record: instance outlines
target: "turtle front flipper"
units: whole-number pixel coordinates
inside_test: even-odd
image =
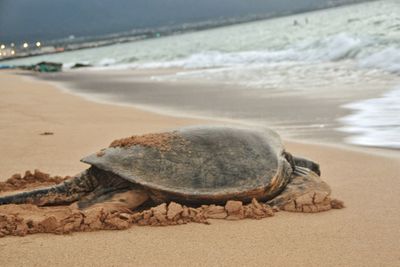
[[[345,207],[342,201],[330,198],[331,190],[328,184],[323,181],[315,172],[309,170],[308,168],[295,166],[299,169],[292,175],[292,180],[278,196],[268,202],[269,205],[277,207],[282,210],[296,212],[317,212],[326,211],[332,209],[339,209]]]
[[[0,205],[9,204],[34,204],[39,206],[54,205],[58,205],[71,203],[79,199],[83,196],[94,190],[98,184],[97,179],[91,174],[90,169],[79,174],[71,179],[67,180],[62,183],[55,186],[48,187],[35,189],[31,191],[23,192],[4,196],[0,197]]]

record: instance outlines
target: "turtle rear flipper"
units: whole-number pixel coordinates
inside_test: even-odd
[[[34,204],[39,206],[54,205],[59,205],[71,203],[81,198],[81,197],[94,190],[98,183],[96,179],[90,173],[90,171],[85,171],[71,179],[67,180],[60,184],[54,186],[42,188],[35,189],[30,191],[13,194],[0,197],[0,205],[9,204]]]
[[[124,188],[113,190],[96,190],[87,195],[74,204],[78,208],[82,210],[95,207],[100,204],[102,208],[110,212],[115,211],[122,211],[129,212],[133,210],[141,205],[149,199],[148,193],[140,187],[134,185],[128,188]]]

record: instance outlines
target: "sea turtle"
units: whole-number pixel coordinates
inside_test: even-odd
[[[134,209],[148,201],[155,204],[173,201],[190,205],[211,204],[222,204],[230,200],[239,200],[245,203],[256,199],[285,210],[312,212],[327,210],[336,205],[330,198],[330,187],[320,179],[320,170],[318,164],[305,158],[295,157],[286,152],[278,134],[271,130],[221,126],[199,126],[183,128],[168,132],[135,136],[114,141],[109,147],[80,160],[91,165],[88,169],[58,185],[0,197],[0,204],[14,204],[31,203],[40,206],[66,204],[76,202],[79,208],[84,209],[94,204],[115,201],[115,197],[129,209]]]

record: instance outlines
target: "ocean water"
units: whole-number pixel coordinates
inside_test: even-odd
[[[78,62],[92,64],[94,70],[109,69],[147,69],[174,68],[178,69],[177,73],[150,77],[156,81],[206,81],[243,86],[243,88],[271,91],[302,92],[311,92],[322,97],[339,98],[347,94],[346,90],[355,90],[358,94],[347,99],[355,102],[346,104],[342,107],[351,111],[351,115],[337,119],[344,126],[337,129],[351,135],[345,141],[354,144],[361,145],[400,148],[400,0],[382,0],[373,2],[301,14],[285,17],[166,37],[59,54],[16,60],[7,63],[14,64],[34,63],[43,60],[63,62],[66,69]]]

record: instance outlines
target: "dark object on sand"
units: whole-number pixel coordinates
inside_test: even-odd
[[[60,63],[49,62],[43,61],[44,62],[37,63],[35,66],[34,70],[40,72],[58,72],[62,70],[62,64]]]
[[[29,70],[40,72],[60,72],[62,69],[62,63],[48,62],[44,61],[33,65],[25,65],[19,66],[20,69]]]
[[[257,130],[241,128],[209,126],[205,127],[189,127],[170,132],[131,137],[114,141],[109,147],[82,159],[82,161],[91,165],[88,169],[59,185],[1,197],[0,204],[13,204],[32,203],[40,206],[49,205],[61,205],[77,201],[78,207],[84,209],[97,203],[120,202],[128,209],[134,209],[148,201],[154,204],[173,201],[190,205],[211,204],[223,204],[230,200],[249,202],[254,198],[281,209],[291,211],[314,212],[328,210],[343,205],[338,201],[330,199],[330,187],[320,179],[320,169],[317,163],[303,158],[295,157],[285,151],[279,135],[270,130]]]
[[[74,69],[87,67],[91,67],[92,66],[91,64],[77,63],[75,64],[70,68]]]
[[[44,132],[40,133],[40,135],[54,135],[54,133],[52,132]]]

